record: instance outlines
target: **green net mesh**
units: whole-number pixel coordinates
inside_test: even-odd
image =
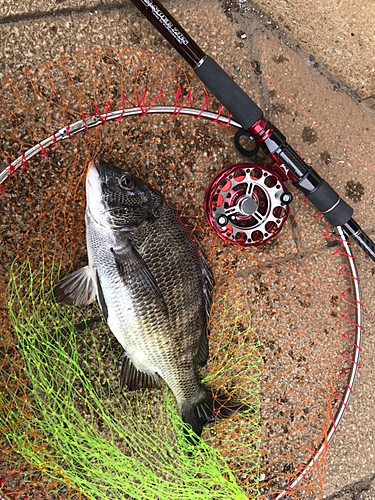
[[[16,334],[18,350],[21,354],[24,376],[30,386],[28,401],[32,413],[39,423],[37,440],[41,449],[35,454],[35,441],[27,434],[30,422],[14,425],[22,419],[20,410],[16,408],[1,425],[16,426],[12,436],[15,447],[35,466],[43,466],[44,475],[61,474],[89,496],[95,498],[208,498],[212,490],[217,498],[244,498],[244,494],[236,483],[233,472],[210,442],[214,438],[201,439],[199,446],[192,450],[184,440],[174,398],[170,391],[138,391],[134,394],[120,394],[118,379],[119,371],[118,360],[121,350],[116,340],[111,337],[101,319],[97,305],[85,317],[75,308],[63,308],[50,301],[47,290],[56,280],[53,270],[46,273],[44,267],[34,273],[27,261],[12,275],[8,290],[10,318]],[[240,352],[238,362],[255,368],[246,399],[253,401],[251,413],[257,409],[258,417],[242,424],[242,432],[247,440],[241,459],[246,461],[249,478],[255,487],[258,479],[259,437],[259,372],[256,368],[259,361],[258,344],[253,331],[249,328],[236,338],[232,331],[239,316],[238,307],[233,303],[227,310],[224,297],[221,301],[223,308],[216,319],[222,330],[216,336],[221,348]],[[231,365],[222,364],[221,368],[207,376],[203,382],[210,384],[215,377],[217,382],[230,375]],[[229,434],[223,438],[229,448],[233,439]],[[233,313],[233,323],[225,322],[225,315]],[[15,398],[16,394],[9,390],[8,397]],[[247,341],[246,355],[241,350]]]

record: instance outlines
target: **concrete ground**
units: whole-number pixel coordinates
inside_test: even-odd
[[[215,58],[258,104],[287,137],[289,141],[354,208],[356,220],[370,236],[375,237],[375,187],[373,131],[375,127],[374,97],[375,37],[373,25],[375,6],[373,2],[318,0],[313,1],[239,0],[165,0],[165,4],[203,49]],[[177,56],[154,30],[138,16],[129,1],[101,0],[53,0],[31,0],[20,2],[0,0],[0,20],[2,39],[0,46],[0,80],[8,75],[78,51],[101,46],[126,46],[162,53],[178,61]],[[373,370],[375,300],[373,296],[375,263],[354,248],[361,280],[365,330],[360,370],[350,404],[338,433],[329,448],[324,499],[375,499],[375,431],[373,421],[375,381]],[[249,63],[262,75],[257,77],[252,71]],[[289,97],[297,107],[290,105]]]

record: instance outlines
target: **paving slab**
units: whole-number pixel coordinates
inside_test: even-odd
[[[375,57],[374,53],[375,31],[373,20],[375,16],[375,3],[371,0],[358,1],[346,0],[308,0],[304,1],[272,0],[235,1],[225,0],[227,9],[236,10],[238,4],[240,10],[251,12],[254,6],[258,7],[263,15],[263,19],[269,26],[285,36],[290,37],[296,47],[301,49],[326,66],[330,72],[343,82],[363,99],[370,98],[375,95]]]
[[[366,73],[361,65],[370,60],[354,50],[352,56],[346,55],[342,40],[334,44],[345,55],[338,60],[337,68],[330,63],[333,56],[328,50],[332,39],[323,46],[304,44],[305,35],[303,31],[282,29],[281,20],[275,14],[275,5],[270,1],[261,4],[267,6],[269,17],[259,11],[258,7],[246,2],[219,2],[215,0],[196,0],[183,3],[179,0],[169,0],[164,3],[204,50],[215,58],[258,104],[287,137],[289,141],[335,188],[355,209],[355,218],[367,233],[375,238],[375,187],[373,131],[375,127],[374,111],[350,93],[351,89],[363,98],[374,93],[368,68]],[[0,78],[81,50],[89,50],[97,46],[128,46],[166,55],[177,62],[180,58],[128,2],[61,2],[18,2],[2,1],[1,6],[2,43],[0,49]],[[375,499],[371,478],[374,473],[375,433],[373,422],[375,385],[372,354],[375,350],[375,301],[373,297],[375,265],[353,245],[361,280],[365,330],[361,365],[354,392],[342,424],[328,451],[325,498],[344,500],[351,498]],[[284,2],[284,19],[298,15],[298,11],[289,12],[292,3]],[[353,68],[350,78],[344,78],[349,57]],[[371,47],[371,27],[362,34]],[[362,21],[353,16],[356,25],[354,40]],[[317,40],[314,32],[310,32],[309,43]],[[312,17],[315,7],[307,2]],[[324,14],[329,21],[329,10]],[[360,83],[364,74],[365,84]],[[342,3],[341,13],[346,9]]]
[[[375,497],[375,482],[374,484],[375,474],[370,475],[366,476],[361,480],[345,486],[340,490],[332,494],[325,498],[325,500],[358,500],[356,499],[365,500],[373,500]]]

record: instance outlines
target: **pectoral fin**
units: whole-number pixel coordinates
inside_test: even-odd
[[[126,285],[132,280],[140,282],[146,289],[150,291],[160,305],[163,311],[168,314],[167,306],[164,298],[155,279],[144,260],[132,243],[128,241],[120,248],[110,248],[115,257],[115,260],[118,272]]]
[[[53,294],[56,301],[63,304],[81,306],[91,304],[95,298],[95,292],[94,279],[95,279],[89,266],[87,266],[71,273],[62,279],[53,289]]]

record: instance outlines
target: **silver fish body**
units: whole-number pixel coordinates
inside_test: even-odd
[[[160,377],[166,382],[176,397],[179,413],[183,420],[191,425],[196,434],[200,436],[203,425],[214,420],[214,404],[211,392],[200,384],[197,377],[197,366],[206,364],[208,354],[207,328],[213,284],[213,277],[195,242],[177,215],[176,211],[167,204],[164,197],[138,178],[99,159],[90,166],[86,181],[87,204],[86,209],[86,227],[88,266],[65,277],[54,289],[55,300],[69,304],[82,305],[92,302],[96,295],[105,319],[110,329],[124,348],[124,362],[121,375],[122,383],[131,390],[143,387],[157,387],[160,383]],[[233,404],[226,413],[231,414],[239,408]]]

